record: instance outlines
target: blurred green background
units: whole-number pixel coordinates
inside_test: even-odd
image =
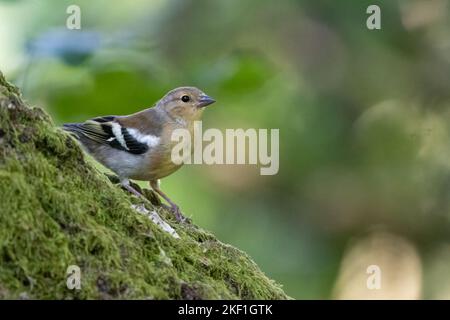
[[[204,113],[203,128],[280,128],[280,170],[276,176],[260,176],[258,167],[245,165],[187,166],[162,181],[162,187],[197,224],[212,231],[224,242],[230,243],[247,252],[268,276],[281,283],[288,294],[295,298],[450,298],[450,2],[445,0],[370,1],[169,0],[95,1],[3,0],[0,4],[0,69],[22,89],[25,99],[33,105],[43,106],[57,123],[80,121],[99,115],[128,114],[150,106],[169,90],[180,85],[196,85],[218,101]],[[367,266],[380,265],[383,279],[380,291],[366,288]],[[81,30],[66,29],[67,7],[75,3],[81,7]],[[381,30],[368,30],[366,9],[372,3],[381,7]]]

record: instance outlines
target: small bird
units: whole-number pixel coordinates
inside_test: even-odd
[[[178,142],[171,140],[172,132],[176,129],[183,128],[189,130],[192,137],[194,121],[200,120],[205,107],[216,101],[197,88],[193,87],[180,87],[170,91],[152,107],[127,116],[105,116],[93,118],[82,123],[69,123],[63,125],[63,129],[74,134],[88,153],[105,166],[117,174],[123,187],[130,192],[139,197],[144,197],[130,185],[129,179],[149,181],[151,188],[170,204],[170,208],[179,222],[185,220],[179,208],[166,194],[161,191],[159,180],[171,174],[180,168],[182,164],[175,164],[171,159],[171,150]]]

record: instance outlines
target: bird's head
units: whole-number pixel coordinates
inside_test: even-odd
[[[215,102],[216,101],[197,88],[193,87],[180,87],[170,91],[158,102],[157,107],[161,108],[172,117],[186,121],[194,121],[200,119],[205,107]]]

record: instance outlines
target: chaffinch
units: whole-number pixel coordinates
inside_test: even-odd
[[[129,179],[149,181],[151,188],[170,204],[170,208],[178,221],[185,220],[179,208],[160,188],[159,179],[167,176],[179,169],[182,164],[176,164],[172,162],[171,157],[172,148],[177,142],[171,140],[172,131],[179,128],[189,129],[192,137],[194,121],[200,120],[205,107],[216,101],[195,87],[179,87],[169,92],[152,107],[128,116],[106,116],[94,118],[81,123],[74,123],[64,124],[63,128],[75,135],[85,149],[98,161],[118,175],[121,185],[130,192],[139,197],[144,197],[130,185]]]

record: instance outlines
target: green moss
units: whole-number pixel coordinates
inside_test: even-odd
[[[220,242],[211,234],[191,224],[179,224],[163,209],[148,202],[146,207],[157,211],[180,235],[180,239],[176,239],[155,225],[150,219],[131,208],[131,204],[141,201],[124,192],[89,163],[74,140],[52,124],[50,118],[40,109],[27,107],[21,100],[17,89],[6,82],[0,72],[0,294],[0,298],[73,299],[108,299],[112,298],[151,299],[240,299],[284,299],[288,298],[277,284],[267,278],[246,254]],[[78,265],[81,270],[81,290],[69,290],[66,286],[66,271],[69,265]]]

